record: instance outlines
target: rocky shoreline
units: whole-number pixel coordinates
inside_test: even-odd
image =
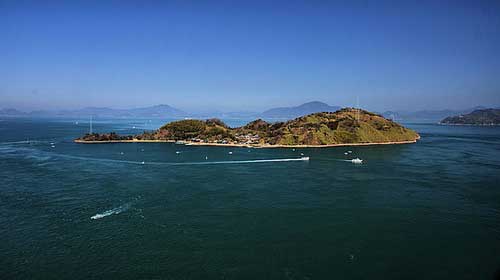
[[[248,144],[226,143],[227,144],[219,143],[196,142],[186,141],[181,141],[180,145],[193,146],[209,146],[232,147],[262,148],[319,148],[338,147],[361,146],[384,145],[388,145],[411,144],[416,143],[420,138],[419,136],[417,139],[408,141],[377,142],[361,143],[348,143],[336,144],[314,145],[282,145],[260,144]],[[124,143],[176,143],[180,141],[168,140],[142,140],[138,139],[128,140],[119,140],[97,141],[88,141],[76,139],[74,142],[84,144],[101,144]]]

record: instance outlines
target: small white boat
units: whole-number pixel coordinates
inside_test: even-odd
[[[353,152],[349,150],[348,153],[351,154]]]
[[[143,161],[140,163],[144,165],[146,163]]]
[[[176,151],[176,154],[180,154],[181,152],[180,151]]]
[[[309,161],[310,158],[308,157],[301,157],[300,159],[305,161]]]
[[[346,153],[345,151],[344,155],[348,155],[347,151]]]
[[[234,153],[231,151],[229,152],[227,153],[231,155]]]
[[[355,164],[362,164],[363,160],[358,158],[354,158],[356,159],[352,159],[351,162]]]

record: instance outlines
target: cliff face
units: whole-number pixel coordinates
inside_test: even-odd
[[[168,123],[156,131],[134,136],[132,138],[142,140],[180,140],[205,143],[240,144],[257,145],[321,145],[367,143],[381,143],[390,142],[413,141],[419,138],[418,134],[414,131],[406,128],[379,115],[362,110],[348,108],[333,112],[315,113],[285,122],[269,123],[259,119],[239,128],[230,128],[221,121],[216,119],[212,119],[204,121],[198,120],[185,120]],[[87,135],[80,139],[84,141],[99,139],[97,135]],[[124,136],[128,140],[132,136]],[[101,137],[106,139],[111,137]]]
[[[444,119],[439,123],[444,124],[467,125],[500,125],[500,109],[484,109],[482,110],[476,110],[468,114],[458,116],[448,117]]]

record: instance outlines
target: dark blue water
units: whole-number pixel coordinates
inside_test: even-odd
[[[500,266],[500,129],[492,127],[448,127],[429,124],[407,124],[422,135],[420,143],[407,145],[317,149],[261,149],[183,146],[169,143],[76,144],[71,141],[89,130],[86,120],[53,120],[1,119],[0,127],[0,279],[84,279],[93,278],[116,279],[464,279],[490,279]],[[94,123],[95,130],[101,132],[135,133],[159,127],[163,122],[144,120],[101,120]],[[255,160],[300,158],[302,152],[311,161],[251,162]],[[361,157],[365,164],[357,165],[343,160]],[[233,120],[232,125],[239,125],[245,121]]]

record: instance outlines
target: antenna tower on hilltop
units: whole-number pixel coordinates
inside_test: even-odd
[[[356,99],[356,118],[359,123],[359,115],[360,111],[359,104],[359,96],[357,96]]]

